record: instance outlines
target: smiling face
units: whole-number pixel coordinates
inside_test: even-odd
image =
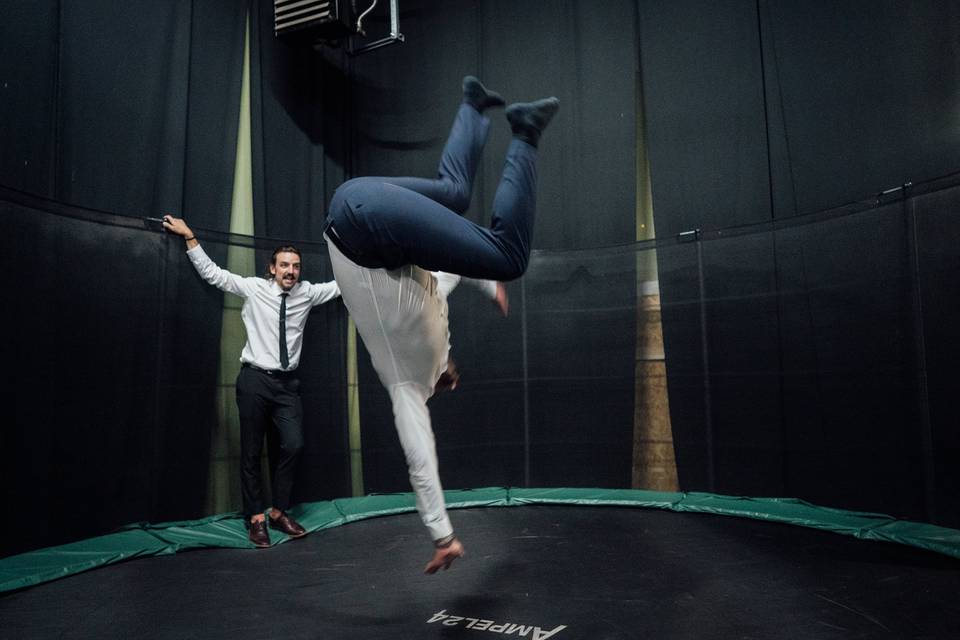
[[[299,279],[301,270],[301,264],[300,257],[297,253],[286,251],[280,251],[275,255],[273,263],[270,266],[270,272],[278,285],[285,290],[290,290],[296,283]]]

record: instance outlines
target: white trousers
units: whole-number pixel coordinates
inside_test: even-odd
[[[411,264],[395,270],[373,269],[358,266],[347,258],[328,240],[328,247],[336,281],[339,285],[343,300],[371,357],[374,368],[390,397],[398,436],[406,458],[411,486],[415,493],[418,513],[435,541],[453,533],[446,508],[439,476],[436,449],[427,402],[440,375],[446,370],[449,345],[446,296],[439,290],[433,274]]]

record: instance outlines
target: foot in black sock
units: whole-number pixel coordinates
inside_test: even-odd
[[[559,109],[559,101],[555,96],[528,103],[514,103],[507,107],[506,116],[511,127],[512,132],[515,137],[529,143],[532,147],[537,147],[541,133]]]
[[[463,90],[464,102],[475,108],[478,112],[483,113],[486,108],[501,106],[505,104],[505,102],[501,95],[495,92],[487,90],[480,81],[480,80],[473,76],[465,76],[462,84]]]

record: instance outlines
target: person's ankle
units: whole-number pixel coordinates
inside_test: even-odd
[[[498,93],[488,90],[475,76],[466,76],[463,80],[462,86],[463,94],[463,101],[482,114],[487,108],[503,106],[505,102],[502,96]]]
[[[528,143],[534,147],[538,147],[541,134],[559,109],[559,99],[552,97],[528,103],[515,103],[508,106],[506,110],[506,117],[510,125],[513,137]]]

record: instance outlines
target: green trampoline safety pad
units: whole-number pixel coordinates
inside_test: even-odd
[[[622,489],[555,488],[551,489],[483,488],[445,491],[448,508],[519,507],[530,505],[574,505],[650,508],[689,513],[701,513],[750,518],[825,530],[862,539],[898,543],[960,558],[960,531],[929,524],[900,520],[884,514],[857,512],[814,505],[797,499],[740,497],[705,493],[677,493]],[[208,548],[251,548],[241,515],[232,512],[197,520],[155,524],[143,523],[127,525],[114,533],[0,559],[0,592],[12,591],[138,557],[172,554],[185,550]],[[289,511],[310,533],[366,519],[415,511],[415,497],[411,492],[340,499],[297,505]],[[284,543],[288,537],[274,532],[274,544]]]

